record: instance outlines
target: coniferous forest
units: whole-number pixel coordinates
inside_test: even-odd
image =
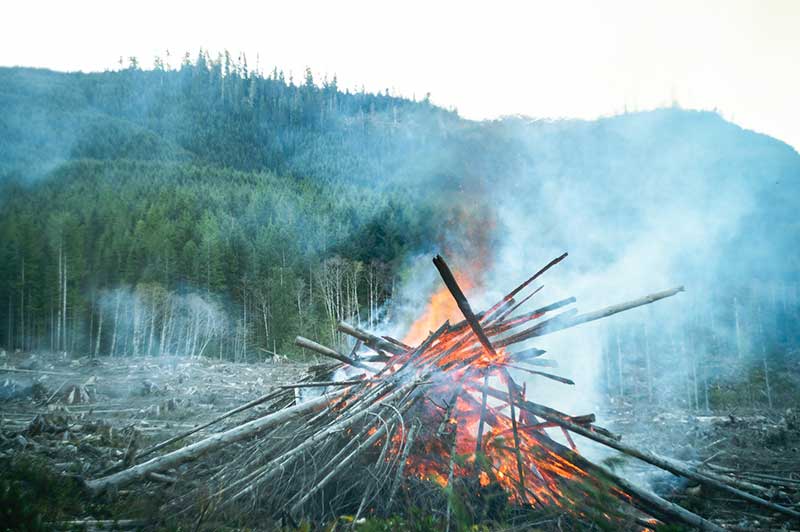
[[[248,65],[246,58],[200,53],[173,67],[160,58],[153,70],[142,70],[133,57],[125,67],[101,73],[64,73],[24,68],[0,68],[0,344],[8,350],[53,350],[93,356],[160,355],[212,356],[232,360],[261,360],[275,355],[302,356],[292,340],[301,333],[333,346],[341,342],[335,324],[344,318],[372,328],[397,310],[391,304],[415,259],[442,250],[501,272],[514,260],[544,259],[550,251],[566,249],[575,255],[575,273],[606,269],[624,277],[631,250],[661,244],[655,261],[669,279],[697,288],[681,322],[647,331],[645,326],[612,329],[604,354],[604,381],[610,393],[652,398],[660,393],[658,365],[680,358],[678,394],[697,408],[720,396],[731,367],[746,367],[751,402],[773,401],[761,395],[771,367],[794,371],[800,309],[797,203],[800,192],[800,154],[775,139],[739,128],[715,113],[668,108],[587,121],[508,118],[485,122],[473,122],[423,99],[340,89],[335,78],[318,78],[308,69],[302,79]],[[795,389],[790,377],[779,377],[771,386]]]

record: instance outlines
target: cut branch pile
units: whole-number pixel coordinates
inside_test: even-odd
[[[545,266],[487,310],[475,313],[443,258],[436,256],[434,263],[465,319],[457,324],[444,323],[416,347],[342,323],[337,328],[357,341],[349,356],[300,336],[296,344],[336,361],[326,372],[349,365],[362,374],[335,382],[319,373],[296,385],[288,386],[236,409],[236,413],[254,404],[268,405],[268,413],[194,443],[86,483],[89,489],[98,494],[181,467],[184,490],[169,504],[172,516],[183,511],[204,516],[250,505],[268,519],[290,525],[305,519],[322,524],[344,516],[403,515],[412,507],[427,512],[444,527],[509,519],[523,524],[548,511],[564,512],[581,522],[605,522],[650,527],[659,522],[680,523],[706,530],[722,530],[719,526],[624,479],[580,455],[571,434],[577,434],[665,470],[794,519],[800,517],[796,511],[764,499],[759,487],[721,472],[703,470],[629,446],[620,437],[595,424],[594,414],[571,416],[527,399],[530,391],[515,381],[510,371],[520,371],[570,385],[572,380],[541,369],[556,367],[555,361],[543,358],[544,351],[520,343],[673,296],[683,290],[682,286],[585,314],[563,309],[576,301],[573,297],[519,314],[518,309],[542,288],[517,301],[517,297],[544,273],[566,257],[565,253]],[[315,398],[298,403],[297,388],[323,391]],[[563,435],[566,446],[553,439],[548,429]],[[371,355],[358,357],[358,349],[370,349]],[[161,445],[147,450],[149,456],[167,445]],[[180,437],[164,443],[174,445]]]

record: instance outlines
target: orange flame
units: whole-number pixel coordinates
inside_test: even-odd
[[[544,426],[531,419],[527,412],[517,410],[512,421],[510,404],[498,398],[487,403],[483,397],[484,375],[499,377],[510,389],[514,381],[499,370],[512,361],[512,354],[503,348],[487,350],[479,344],[468,326],[452,327],[464,317],[447,288],[442,286],[430,299],[421,317],[416,320],[403,340],[405,344],[416,346],[446,321],[450,320],[451,328],[445,331],[421,354],[412,350],[396,357],[399,362],[388,371],[399,371],[413,360],[412,370],[435,364],[442,371],[428,374],[426,400],[416,404],[414,413],[422,422],[424,437],[417,436],[406,459],[405,474],[433,482],[445,488],[453,478],[477,476],[479,485],[483,488],[495,483],[503,488],[512,502],[527,505],[552,505],[565,508],[573,505],[574,497],[591,497],[591,491],[575,480],[591,479],[588,472],[552,449]],[[467,275],[458,271],[455,276],[464,292],[474,291],[480,275]],[[406,435],[398,433],[385,443],[394,450],[385,457],[403,455]],[[541,317],[541,313],[503,322],[517,325]],[[526,390],[524,386],[516,392],[525,401]]]
[[[438,329],[446,320],[450,320],[451,324],[460,321],[463,317],[455,301],[447,288],[443,286],[432,296],[427,304],[423,313],[411,326],[409,331],[403,339],[403,343],[414,346],[423,341],[431,331]],[[469,277],[457,271],[454,275],[459,285],[466,294],[476,286]]]

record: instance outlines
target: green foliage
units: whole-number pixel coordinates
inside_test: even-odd
[[[70,347],[90,351],[89,339],[97,334],[101,311],[105,313],[106,327],[99,352],[106,353],[111,348],[110,325],[116,313],[115,300],[103,302],[103,293],[118,287],[133,287],[129,292],[148,312],[162,307],[172,294],[195,292],[216,303],[237,321],[245,304],[250,318],[244,326],[252,352],[257,344],[286,353],[293,353],[292,339],[303,330],[330,341],[329,326],[337,317],[325,305],[319,283],[326,271],[326,258],[345,252],[352,258],[343,258],[347,270],[356,272],[357,309],[367,304],[368,282],[376,283],[381,303],[390,290],[392,271],[399,261],[435,231],[432,219],[407,226],[396,220],[417,217],[404,189],[388,187],[370,197],[356,185],[319,183],[281,178],[269,172],[242,172],[186,163],[81,160],[61,165],[49,181],[35,187],[6,186],[6,208],[0,216],[0,234],[6,235],[7,250],[20,270],[7,276],[0,290],[4,302],[10,297],[17,303],[24,259],[24,302],[28,311],[25,339],[16,335],[20,346],[46,341],[55,324],[52,313],[59,311],[59,257],[63,256],[68,272],[67,289]],[[364,245],[364,230],[380,232],[383,246]],[[121,304],[128,323],[135,319],[125,301]],[[124,346],[133,341],[131,330],[122,331]],[[219,353],[221,345],[208,346],[208,353]],[[389,203],[392,215],[383,217]],[[378,276],[367,280],[369,270]],[[114,350],[126,352],[120,343]]]
[[[268,76],[249,70],[242,61],[234,63],[222,56],[212,59],[202,52],[193,63],[187,62],[178,70],[157,69],[148,71],[132,68],[116,72],[67,75],[41,70],[18,68],[0,70],[0,108],[6,110],[0,117],[0,133],[8,142],[0,145],[0,171],[43,175],[66,158],[197,161],[203,164],[246,170],[268,169],[282,175],[323,179],[361,179],[372,181],[399,170],[409,148],[425,154],[428,141],[443,138],[444,130],[432,131],[431,124],[457,123],[454,113],[384,94],[338,92],[335,81],[317,86],[309,69],[303,85],[286,84],[282,72]]]
[[[18,457],[0,459],[0,514],[0,529],[7,530],[33,531],[48,530],[46,523],[52,521],[63,520],[80,512],[82,507],[79,488],[73,480],[53,474],[45,464],[23,455]]]
[[[419,201],[416,191],[389,179],[407,168],[408,149],[424,157],[447,134],[440,129],[431,137],[431,122],[459,124],[455,114],[388,95],[338,92],[335,79],[317,86],[309,70],[302,86],[287,84],[279,71],[266,78],[224,55],[214,59],[202,52],[194,62],[184,62],[180,69],[143,71],[134,65],[118,72],[69,76],[33,69],[0,69],[0,129],[8,141],[0,145],[0,235],[6,244],[0,252],[0,298],[4,315],[3,344],[9,348],[46,348],[103,354],[192,352],[199,343],[203,353],[235,358],[264,357],[264,350],[294,354],[293,338],[301,332],[336,345],[335,322],[344,317],[358,319],[365,306],[372,324],[402,260],[441,236],[429,202]],[[227,317],[213,343],[190,341],[198,326],[173,327],[170,297],[195,293]],[[349,287],[353,301],[342,302],[342,279],[331,277],[328,260],[334,258],[346,266],[332,273],[353,272]],[[172,334],[172,346],[162,347],[161,326]],[[108,293],[121,290],[127,295],[121,303]]]

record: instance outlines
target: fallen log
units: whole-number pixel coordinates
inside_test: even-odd
[[[310,387],[348,386],[379,381],[364,379],[350,379],[352,380],[340,381],[328,381],[304,382],[293,384],[281,385],[277,387],[280,389],[290,389]]]
[[[387,508],[391,508],[396,493],[402,481],[405,467],[411,448],[413,444],[415,435],[418,428],[418,424],[413,424],[407,434],[405,444],[395,477],[392,483],[389,494]]]
[[[287,408],[238,426],[227,431],[213,435],[198,442],[114,474],[94,480],[85,481],[85,486],[91,493],[98,494],[109,489],[118,488],[145,477],[150,473],[157,472],[176,467],[183,463],[193,460],[207,453],[226,446],[232,443],[248,438],[300,416],[324,408],[329,403],[330,397],[324,396]]]
[[[569,319],[577,314],[577,309],[573,308],[565,311],[560,314],[539,322],[528,328],[501,339],[495,339],[494,344],[498,347],[503,347],[526,340],[538,335],[537,333],[542,330],[546,330],[550,327],[565,323]],[[495,333],[494,336],[501,334],[507,331],[507,329]]]
[[[679,505],[663,499],[651,491],[642,488],[616,475],[603,466],[595,465],[624,492],[632,496],[634,500],[634,506],[649,514],[654,509],[664,516],[670,517],[674,520],[683,523],[701,530],[717,532],[725,532],[725,529],[702,517],[687,510]]]
[[[272,399],[277,398],[281,391],[274,391],[229,411],[207,422],[150,447],[139,453],[136,458],[140,459],[154,452],[179,441],[234,415],[264,403]]]
[[[508,354],[515,361],[526,362],[529,360],[537,358],[541,356],[547,352],[545,350],[533,348],[530,348]]]
[[[573,385],[576,383],[570,379],[549,373],[530,369],[517,366],[507,365],[499,365],[499,367],[514,369],[528,373],[534,375],[540,376],[564,384]]]
[[[350,366],[356,367],[370,371],[374,371],[372,368],[362,361],[350,358],[332,349],[317,343],[301,336],[297,336],[295,340],[295,345],[308,349],[327,357],[332,358]]]
[[[251,473],[243,479],[237,481],[234,485],[248,484],[227,501],[229,502],[235,501],[256,490],[262,484],[274,476],[282,472],[291,462],[295,460],[309,448],[320,442],[327,440],[332,434],[338,434],[354,425],[381,407],[388,404],[408,390],[413,388],[418,384],[413,382],[404,385],[392,391],[374,402],[352,412],[349,416],[335,422],[319,432],[312,435],[300,444],[282,455],[275,458],[269,463],[258,470]],[[223,492],[230,490],[233,486],[224,487]]]
[[[519,361],[520,363],[529,365],[533,366],[554,368],[558,368],[560,366],[556,360],[548,359],[534,359],[530,360]],[[526,368],[512,364],[505,364],[505,368],[506,367],[513,369],[530,369]]]
[[[78,374],[74,373],[58,372],[54,371],[40,370],[36,370],[16,368],[6,367],[0,367],[0,372],[11,372],[16,373],[35,374],[39,374],[59,376],[78,376]]]
[[[147,520],[137,519],[103,520],[88,519],[82,519],[78,520],[71,520],[45,523],[48,529],[65,530],[113,530],[142,529],[148,525]]]
[[[718,475],[713,477],[693,470],[683,463],[645,451],[637,449],[619,441],[585,428],[551,412],[549,408],[527,401],[520,401],[528,410],[544,419],[567,429],[575,433],[651,464],[679,476],[693,480],[712,488],[724,491],[752,503],[794,518],[800,518],[800,513],[790,508],[773,503],[727,484]],[[489,388],[489,395],[506,400],[506,394]]]
[[[413,349],[413,347],[406,344],[392,337],[387,335],[383,335],[382,338],[389,342],[406,351],[409,351]]]
[[[290,512],[297,513],[308,500],[317,492],[328,484],[339,472],[348,467],[351,462],[361,453],[368,449],[382,437],[390,432],[392,427],[387,424],[383,424],[380,428],[373,433],[370,437],[340,461],[336,465],[327,475],[320,480],[309,490],[304,493],[292,506]],[[402,417],[402,411],[397,411],[398,416]],[[387,441],[384,445],[385,450],[389,445]]]
[[[621,497],[624,501],[629,496],[634,506],[655,517],[668,521],[683,523],[701,530],[717,532],[724,532],[725,529],[682,507],[664,499],[652,492],[636,485],[618,476],[608,469],[600,465],[591,462],[579,454],[567,448],[543,434],[534,434],[537,440],[550,450],[598,478],[605,478],[617,486],[621,492]]]
[[[364,345],[379,353],[382,351],[394,355],[401,355],[407,352],[406,350],[382,338],[355,327],[341,320],[337,326],[338,330],[355,338],[362,341]]]

